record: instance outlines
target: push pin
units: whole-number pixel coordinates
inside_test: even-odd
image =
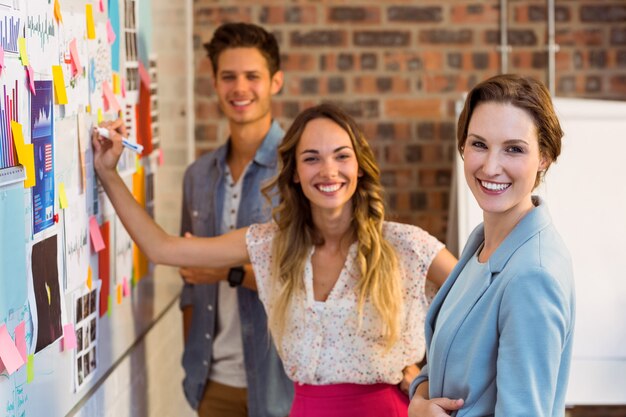
[[[58,214],[54,214],[53,219],[55,223],[58,223],[59,219],[59,215]]]

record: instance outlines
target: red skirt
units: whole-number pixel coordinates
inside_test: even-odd
[[[354,384],[311,385],[296,383],[294,400],[289,417],[407,417],[409,401],[407,396],[396,385],[382,384],[362,385]]]

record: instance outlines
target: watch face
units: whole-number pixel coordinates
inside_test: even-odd
[[[244,277],[245,272],[243,268],[244,267],[234,267],[236,268],[231,268],[229,272],[228,279],[229,285],[232,287],[240,286],[242,284]]]

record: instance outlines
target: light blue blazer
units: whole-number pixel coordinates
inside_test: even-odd
[[[460,417],[488,416],[525,417],[564,416],[564,403],[571,359],[575,313],[574,279],[569,253],[553,225],[546,204],[534,196],[535,207],[523,218],[491,256],[484,276],[471,277],[472,284],[460,298],[446,301],[446,308],[452,309],[448,325],[443,328],[437,327],[436,322],[443,303],[462,270],[484,241],[483,225],[478,226],[472,233],[458,263],[434,299],[426,317],[425,330],[428,363],[411,386],[411,398],[418,384],[428,379],[430,398],[444,397],[465,399],[465,403],[455,416]],[[435,333],[437,344],[431,344]]]

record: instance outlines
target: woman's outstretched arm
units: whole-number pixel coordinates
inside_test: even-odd
[[[241,265],[249,262],[245,238],[247,228],[239,229],[224,235],[212,238],[186,238],[169,235],[159,226],[154,221],[136,201],[116,171],[117,162],[123,150],[122,137],[125,133],[125,127],[121,118],[114,121],[104,122],[100,126],[109,129],[110,140],[102,137],[95,130],[92,136],[94,152],[94,166],[106,193],[126,229],[133,240],[153,263],[177,266],[223,268]]]

